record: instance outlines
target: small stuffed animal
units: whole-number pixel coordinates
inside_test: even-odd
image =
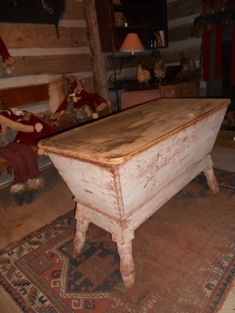
[[[149,81],[151,77],[150,71],[146,70],[148,69],[143,69],[141,65],[138,65],[137,68],[137,79],[141,85],[143,83],[147,85],[148,85]]]
[[[160,59],[156,59],[154,66],[154,73],[158,83],[161,85],[165,80],[166,72],[166,67],[164,62],[162,58],[158,58]]]
[[[179,72],[176,76],[176,78],[182,79],[188,77],[189,77],[195,74],[196,70],[196,65],[195,60],[191,57],[184,54],[183,53],[180,57],[180,65],[181,67]]]

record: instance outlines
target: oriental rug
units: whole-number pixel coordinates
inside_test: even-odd
[[[215,313],[223,302],[235,276],[235,174],[217,170],[215,172],[221,189],[217,194],[213,194],[209,188],[203,175],[198,176],[135,231],[135,238],[133,242],[133,253],[136,269],[136,279],[134,287],[126,289],[123,284],[119,269],[119,257],[115,244],[111,239],[110,234],[90,223],[87,233],[86,243],[81,255],[74,254],[72,241],[75,229],[74,211],[57,219],[52,223],[30,234],[18,242],[9,245],[0,251],[0,281],[2,286],[23,312],[52,313],[57,312],[82,313],[80,312],[126,313]]]

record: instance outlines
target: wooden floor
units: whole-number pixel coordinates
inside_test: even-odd
[[[9,191],[9,187],[0,190],[0,197],[3,203],[4,208],[0,212],[0,248],[1,248],[10,243],[18,240],[29,233],[51,222],[59,216],[63,215],[73,209],[75,205],[72,195],[67,186],[61,178],[55,168],[51,166],[44,170],[42,174],[45,181],[45,186],[43,190],[39,191],[37,196],[32,204],[25,204],[21,206],[17,206],[14,202],[12,196]]]
[[[215,146],[212,154],[212,158],[214,163],[214,167],[215,167],[219,169],[235,172],[235,149],[229,149],[219,146]],[[225,302],[222,307],[219,311],[218,313],[230,313],[235,312],[235,282],[234,280],[233,285],[233,286],[227,297]]]
[[[15,205],[10,193],[8,187],[0,191],[0,196],[5,208],[0,211],[0,248],[1,248],[12,242],[17,241],[24,236],[52,221],[56,218],[75,208],[75,203],[71,193],[66,185],[60,177],[55,168],[51,166],[44,170],[43,176],[46,182],[44,189],[38,193],[37,197],[33,203],[20,206]],[[224,170],[235,172],[235,149],[229,149],[222,147],[214,147],[212,154],[212,158],[214,163],[214,167]],[[230,313],[235,311],[234,302],[235,304],[235,287],[234,287],[222,309],[219,313]],[[1,302],[1,292],[0,294],[0,304]]]

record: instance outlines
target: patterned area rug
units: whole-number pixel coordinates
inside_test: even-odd
[[[133,242],[133,253],[136,269],[136,277],[135,286],[128,290],[124,287],[119,270],[119,258],[115,244],[108,233],[90,223],[85,246],[81,255],[74,255],[72,241],[75,227],[74,212],[68,214],[59,218],[51,224],[29,235],[18,242],[10,245],[0,251],[1,284],[23,312],[36,312],[45,313],[64,312],[143,313],[208,313],[217,312],[229,289],[235,274],[235,174],[216,170],[216,174],[220,187],[220,193],[213,194],[207,186],[204,176],[199,175],[179,193],[169,201],[148,220],[135,231],[135,238]]]

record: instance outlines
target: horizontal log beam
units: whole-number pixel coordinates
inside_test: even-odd
[[[35,85],[22,87],[18,87],[1,90],[0,91],[0,108],[3,109],[14,107],[17,107],[26,105],[39,102],[46,101],[49,99],[48,86],[48,84],[43,84],[39,85]]]

